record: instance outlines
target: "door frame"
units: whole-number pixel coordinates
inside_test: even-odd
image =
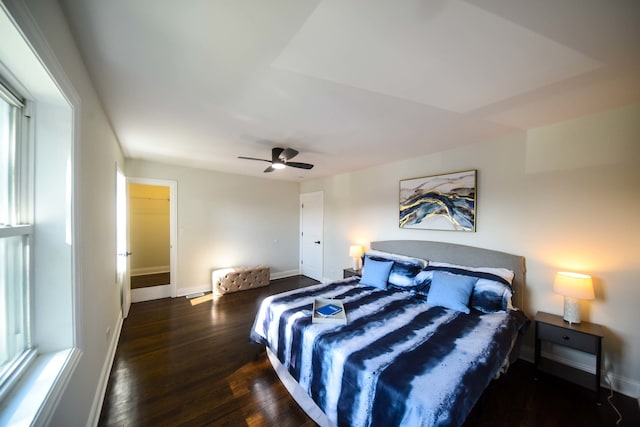
[[[325,249],[324,240],[324,191],[315,191],[317,192],[300,193],[299,198],[299,251],[299,260],[298,264],[299,270],[299,274],[303,274],[304,270],[302,262],[304,254],[303,249],[304,242],[303,229],[303,223],[304,211],[303,206],[305,198],[314,197],[320,197],[322,201],[321,221],[320,226],[321,241],[320,262],[320,281],[324,281],[324,247]]]
[[[169,221],[170,225],[170,294],[171,298],[177,297],[176,286],[177,258],[177,181],[149,178],[131,177],[127,177],[127,189],[129,184],[137,184],[169,187],[170,193]],[[128,227],[130,235],[130,206],[129,202],[127,206],[128,212]],[[130,281],[128,285],[130,292]],[[129,239],[129,235],[126,237]],[[130,242],[128,242],[128,248]]]
[[[127,318],[131,304],[130,270],[129,253],[129,203],[128,180],[123,170],[116,161],[116,283],[118,284],[121,295],[121,310],[123,319]]]

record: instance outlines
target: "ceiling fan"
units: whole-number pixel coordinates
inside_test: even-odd
[[[263,171],[266,173],[271,172],[277,169],[283,169],[287,166],[304,169],[312,169],[314,165],[309,163],[291,162],[289,160],[298,155],[298,151],[290,148],[276,148],[278,147],[272,149],[272,159],[270,160],[250,157],[239,156],[238,158],[242,159],[262,161],[267,162],[272,164],[268,168]]]

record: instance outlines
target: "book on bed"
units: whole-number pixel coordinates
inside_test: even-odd
[[[342,301],[335,299],[318,298],[314,300],[313,307],[312,323],[323,323],[346,324],[346,315]]]

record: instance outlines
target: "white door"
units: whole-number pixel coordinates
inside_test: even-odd
[[[301,273],[305,276],[321,281],[323,280],[323,248],[324,244],[323,237],[323,192],[315,192],[313,193],[305,193],[300,195],[300,224],[301,229],[300,252]]]
[[[128,199],[127,182],[126,178],[118,166],[116,166],[116,234],[116,250],[117,254],[116,265],[116,281],[121,293],[121,306],[123,318],[127,318],[131,303],[131,292],[130,287],[129,264],[128,237],[128,210],[127,203]]]

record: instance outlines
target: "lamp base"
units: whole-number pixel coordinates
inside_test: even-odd
[[[360,258],[358,257],[353,257],[353,269],[354,271],[358,271],[360,268],[359,269],[359,264]]]
[[[569,297],[564,297],[564,320],[570,324],[578,324],[581,322],[579,300]]]

